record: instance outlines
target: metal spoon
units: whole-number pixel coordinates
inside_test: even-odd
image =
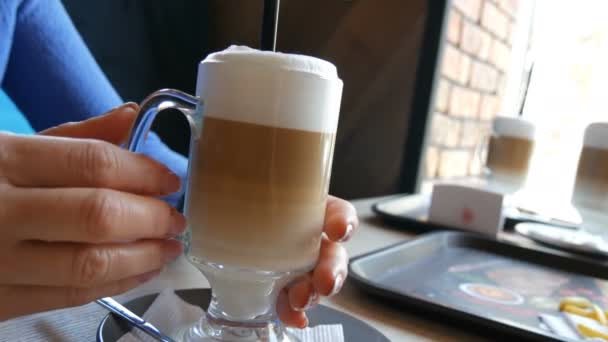
[[[166,342],[175,342],[174,340],[163,333],[157,328],[134,313],[112,298],[110,296],[96,300],[96,303],[107,309],[130,323],[135,327],[141,330],[145,333],[159,341]]]

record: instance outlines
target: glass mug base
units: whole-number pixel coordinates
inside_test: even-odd
[[[202,272],[210,283],[212,293],[210,303],[205,315],[197,322],[191,326],[182,328],[174,337],[179,341],[236,341],[295,342],[300,341],[285,328],[278,318],[276,311],[276,304],[279,291],[298,276],[310,271],[313,267],[287,272],[279,272],[244,269],[207,262],[193,256],[189,256],[190,262]]]
[[[174,337],[176,341],[202,342],[221,341],[231,341],[238,342],[242,341],[261,342],[301,342],[298,338],[289,332],[289,329],[285,328],[280,321],[276,320],[265,323],[249,323],[242,322],[235,325],[235,322],[226,321],[212,317],[207,313],[204,317],[192,326],[183,328]]]

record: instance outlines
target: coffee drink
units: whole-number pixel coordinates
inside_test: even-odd
[[[273,271],[283,271],[308,268],[314,264],[318,255],[328,189],[331,158],[335,134],[267,126],[227,120],[206,116],[203,120],[203,129],[193,166],[197,171],[191,176],[189,221],[193,228],[192,254],[225,265],[235,265]]]
[[[533,141],[517,137],[503,136],[494,135],[490,137],[489,144],[487,161],[486,165],[493,173],[517,176],[521,178],[526,174],[529,168],[530,160],[534,145]]]
[[[586,129],[583,147],[580,156],[575,181],[573,196],[573,203],[578,206],[598,210],[604,210],[608,209],[608,129],[608,123],[593,123]]]
[[[204,101],[201,137],[195,140],[192,155],[187,216],[192,230],[191,260],[241,268],[278,272],[309,269],[315,264],[318,257],[328,191],[341,87],[335,68],[329,63],[310,57],[263,52],[238,48],[211,55],[200,65],[199,73],[205,80],[197,85]]]
[[[534,147],[534,127],[529,123],[523,120],[517,118],[497,117],[494,122],[493,127],[493,133],[489,140],[487,159],[486,166],[490,173],[490,177],[496,188],[508,193],[515,192],[523,186],[529,169],[530,160]]]

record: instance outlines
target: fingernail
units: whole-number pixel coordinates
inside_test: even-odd
[[[174,193],[180,190],[181,184],[181,179],[174,173],[170,171],[166,173],[163,191],[168,194]]]
[[[185,230],[187,222],[184,216],[178,211],[174,208],[172,208],[171,215],[171,225],[169,231],[169,237],[174,237],[180,234]]]
[[[312,298],[311,303],[308,309],[309,309],[319,304],[320,300],[320,295],[315,291],[314,291],[311,297]]]
[[[138,107],[138,106],[136,103],[132,102],[128,102],[113,108],[108,112],[121,111],[130,111],[134,112],[137,111]]]
[[[121,110],[128,111],[133,111],[133,112],[137,111],[139,107],[137,103],[132,102],[128,102],[121,106]]]
[[[309,309],[316,304],[316,300],[317,301],[319,297],[316,291],[312,291],[311,296],[310,294],[306,303],[303,307],[297,308],[299,307],[297,307],[292,308],[296,311],[301,312],[305,311]]]
[[[344,234],[339,240],[338,242],[344,242],[348,241],[351,237],[351,234],[353,230],[353,226],[350,222],[346,227]]]
[[[142,274],[143,275],[138,276],[138,280],[140,283],[144,283],[147,282],[160,274],[161,270],[157,270],[155,271],[154,271]]]
[[[174,242],[177,244],[176,248],[171,247],[166,253],[164,256],[164,263],[167,263],[172,261],[179,257],[182,253],[183,251],[181,243],[178,241]]]
[[[344,280],[344,276],[340,273],[335,277],[333,289],[329,295],[330,296],[336,295],[341,289],[343,285]]]

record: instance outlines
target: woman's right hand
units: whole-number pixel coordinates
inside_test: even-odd
[[[156,197],[177,191],[180,186],[179,178],[162,165],[147,157],[126,151],[116,145],[125,140],[136,114],[137,104],[126,104],[103,116],[78,123],[71,123],[53,128],[34,136],[22,136],[0,133],[0,304],[0,321],[26,314],[58,308],[81,305],[101,297],[122,293],[153,277],[168,262],[182,253],[182,247],[178,241],[171,239],[185,229],[185,218],[177,211]]]

